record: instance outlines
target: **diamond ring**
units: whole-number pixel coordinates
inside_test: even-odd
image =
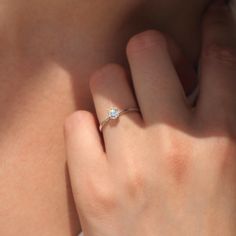
[[[111,107],[108,111],[107,115],[109,116],[105,119],[105,120],[101,122],[99,128],[100,132],[102,132],[104,126],[111,120],[115,120],[117,119],[122,115],[129,112],[139,112],[140,114],[140,110],[137,108],[129,108],[121,110],[119,110],[119,109],[115,107]]]

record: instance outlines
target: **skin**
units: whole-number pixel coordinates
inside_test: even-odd
[[[89,88],[89,77],[97,69],[110,62],[120,63],[127,67],[127,60],[125,56],[125,47],[130,37],[137,33],[150,28],[159,29],[169,34],[177,42],[187,59],[193,64],[197,63],[200,45],[200,26],[202,15],[210,1],[206,0],[145,1],[137,0],[108,1],[98,0],[92,2],[79,0],[75,1],[55,0],[42,1],[36,0],[29,1],[3,0],[1,4],[1,18],[0,22],[1,38],[0,51],[1,55],[0,70],[0,180],[0,235],[9,236],[20,234],[26,236],[75,235],[80,229],[67,172],[63,134],[63,126],[65,118],[77,109],[84,109],[95,113],[92,97]],[[192,82],[188,88],[192,90]]]
[[[203,27],[202,50],[200,64],[200,96],[194,108],[188,105],[178,76],[174,68],[168,48],[168,42],[163,34],[159,31],[147,31],[133,37],[129,42],[127,48],[127,54],[132,74],[132,80],[134,84],[134,93],[128,81],[129,76],[124,68],[116,64],[108,64],[93,75],[90,81],[90,86],[96,109],[97,117],[100,122],[106,117],[106,109],[114,106],[120,108],[140,107],[140,113],[129,113],[121,116],[117,122],[111,122],[103,129],[103,136],[99,134],[95,115],[87,111],[78,111],[67,119],[65,128],[69,168],[75,200],[80,217],[85,236],[117,236],[121,235],[132,236],[152,236],[156,235],[181,236],[216,236],[220,235],[231,236],[236,235],[235,219],[236,215],[236,188],[235,184],[236,176],[236,101],[235,97],[236,75],[236,26],[230,11],[221,0],[210,7],[204,19]]]

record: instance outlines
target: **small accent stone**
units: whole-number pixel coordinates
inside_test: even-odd
[[[108,111],[108,115],[110,119],[115,119],[119,118],[119,116],[120,114],[118,109],[116,108],[112,108]]]

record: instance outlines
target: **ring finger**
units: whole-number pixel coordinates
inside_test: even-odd
[[[134,94],[128,81],[128,76],[125,70],[121,66],[114,64],[109,64],[104,67],[96,72],[92,77],[90,81],[90,87],[92,94],[95,106],[98,119],[100,123],[108,118],[108,112],[110,108],[118,108],[119,111],[126,109],[134,108],[138,108],[138,106]],[[131,112],[120,116],[119,119],[111,120],[104,125],[102,130],[104,138],[105,147],[107,154],[119,153],[122,144],[125,137],[129,137],[128,132],[134,133],[137,128],[143,125],[142,118],[140,113],[136,112]]]

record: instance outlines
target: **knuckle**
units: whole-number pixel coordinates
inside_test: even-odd
[[[184,182],[185,181],[188,170],[189,162],[189,157],[188,159],[187,155],[182,155],[179,153],[168,153],[170,154],[166,157],[167,162],[167,166],[170,174],[175,181],[175,183],[180,184]]]
[[[98,89],[107,85],[113,77],[118,78],[118,77],[122,78],[126,76],[126,72],[124,68],[121,65],[113,63],[111,63],[104,66],[95,72],[91,77],[89,82],[90,88],[93,92],[94,89]]]
[[[236,64],[236,49],[232,47],[221,44],[213,43],[214,44],[209,44],[206,49],[205,52],[204,56],[212,62],[216,62],[218,64],[231,68],[235,70]]]
[[[164,159],[165,164],[169,174],[174,179],[175,183],[180,184],[184,183],[184,182],[187,177],[188,172],[190,167],[190,157],[191,149],[192,145],[190,141],[180,136],[173,135],[172,137],[169,137],[169,142],[165,149],[163,153]]]
[[[167,41],[165,37],[161,32],[154,30],[150,30],[143,32],[132,37],[129,41],[127,45],[127,52],[128,54],[132,54],[133,52],[137,52],[142,51],[146,49],[156,47],[156,46],[161,47],[167,47]]]

